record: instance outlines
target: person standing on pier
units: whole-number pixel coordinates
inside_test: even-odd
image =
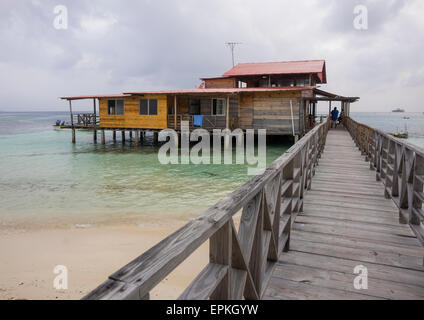
[[[332,119],[330,120],[332,120],[331,124],[331,128],[333,128],[333,124],[336,129],[337,125],[337,121],[339,117],[339,112],[336,106],[332,111],[331,114]]]

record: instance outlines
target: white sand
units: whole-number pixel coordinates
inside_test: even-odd
[[[60,228],[9,233],[0,231],[0,299],[79,299],[106,280],[108,276],[182,226],[186,221],[171,221],[153,221],[137,225],[103,226],[79,228]],[[208,262],[208,244],[206,243],[198,250],[156,288],[151,293],[151,299],[175,299]],[[53,272],[55,265],[65,265],[68,269],[68,290],[57,291],[53,286],[53,281],[56,276]]]

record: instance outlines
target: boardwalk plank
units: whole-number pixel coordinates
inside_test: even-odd
[[[409,226],[399,224],[399,212],[393,201],[385,198],[383,185],[376,181],[376,175],[353,142],[348,132],[343,129],[329,131],[326,146],[316,170],[316,174],[312,180],[312,188],[303,196],[304,212],[298,215],[293,226],[289,252],[283,252],[280,256],[264,296],[265,299],[424,299],[424,272],[423,261],[424,249],[414,235]],[[369,278],[369,289],[358,291],[353,287],[353,280],[356,276],[352,270],[359,265],[367,266]]]

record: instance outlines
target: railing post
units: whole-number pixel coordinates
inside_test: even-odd
[[[412,166],[414,162],[414,153],[410,150],[404,147],[402,149],[402,157],[400,165],[402,169],[401,170],[401,181],[399,201],[399,222],[402,224],[408,224],[411,215],[412,199],[409,194],[413,188],[413,181],[408,181],[410,180],[411,170],[413,170]]]
[[[410,224],[416,225],[420,225],[421,221],[424,217],[420,219],[419,212],[422,212],[423,187],[424,165],[424,159],[418,155],[416,155],[414,168],[413,168],[411,173],[414,177],[413,182],[413,190],[412,203],[410,215]]]
[[[420,240],[421,244],[424,244],[424,230],[422,222],[424,222],[424,212],[423,208],[424,194],[423,190],[424,180],[424,159],[421,155],[415,154],[415,159],[412,175],[413,173],[413,188],[412,203],[409,214],[409,222],[411,227],[419,240]],[[424,264],[424,258],[423,260],[423,266]]]
[[[224,265],[231,266],[232,246],[232,231],[231,222],[226,222],[210,239],[210,251],[210,263],[220,264]],[[229,267],[226,275],[221,281],[209,299],[216,300],[230,300],[230,286],[231,268]]]
[[[281,213],[281,221],[286,222],[283,230],[282,231],[281,238],[287,237],[284,247],[281,249],[285,252],[289,251],[290,245],[290,241],[291,227],[294,222],[294,218],[292,214],[293,192],[294,184],[293,186],[294,170],[294,160],[291,160],[283,169],[283,177],[282,182],[283,190],[281,194],[282,207],[283,209]]]
[[[249,268],[251,272],[252,278],[258,294],[260,297],[262,288],[264,269],[263,271],[264,265],[262,259],[267,257],[263,257],[263,235],[264,223],[263,219],[264,209],[264,192],[262,191],[261,201],[257,219],[256,228],[254,232],[254,237],[252,250],[249,263]]]

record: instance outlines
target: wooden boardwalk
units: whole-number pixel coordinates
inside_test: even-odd
[[[297,216],[291,231],[290,250],[280,255],[264,295],[264,299],[424,299],[424,274],[423,259],[424,251],[408,224],[399,224],[399,209],[392,200],[384,198],[384,185],[376,180],[376,173],[372,170],[346,130],[341,128],[329,131],[324,152],[312,180],[312,189],[305,194],[303,212]],[[360,265],[368,268],[368,290],[358,290],[354,289],[354,267]]]

